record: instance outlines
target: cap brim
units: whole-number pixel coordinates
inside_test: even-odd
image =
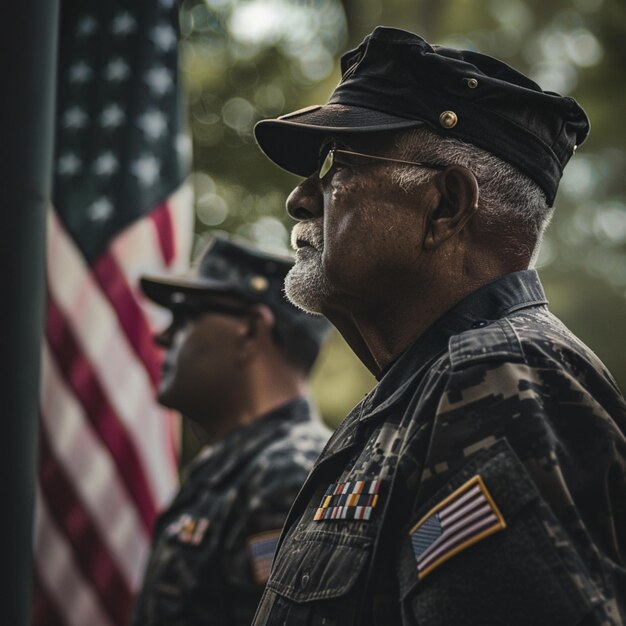
[[[287,171],[307,178],[319,168],[319,154],[322,143],[329,135],[340,135],[382,132],[422,126],[424,122],[361,107],[342,104],[328,104],[323,106],[307,108],[277,119],[263,120],[257,123],[254,130],[258,145],[270,160]]]
[[[162,307],[170,308],[177,304],[172,298],[172,294],[179,292],[190,294],[214,293],[240,295],[238,291],[229,283],[213,280],[188,278],[184,277],[170,278],[163,277],[143,276],[140,280],[140,285],[142,290],[146,297]]]

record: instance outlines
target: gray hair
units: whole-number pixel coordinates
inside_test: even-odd
[[[545,194],[536,183],[513,166],[488,152],[473,145],[457,139],[442,137],[425,128],[418,128],[400,134],[396,141],[396,146],[402,150],[402,159],[416,160],[445,165],[461,165],[472,171],[479,185],[479,209],[480,215],[486,226],[498,227],[504,224],[515,223],[528,232],[530,247],[528,252],[532,254],[540,240],[552,216],[552,210],[548,205]],[[409,192],[414,186],[427,180],[434,175],[432,170],[424,170],[419,168],[398,166],[392,175],[393,181]]]

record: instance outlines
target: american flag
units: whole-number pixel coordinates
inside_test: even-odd
[[[140,274],[184,271],[188,258],[192,229],[189,190],[182,184],[185,161],[178,88],[178,10],[175,0],[109,1],[62,2],[59,62],[53,206],[48,215],[47,266],[47,317],[42,357],[41,428],[34,543],[35,565],[33,625],[118,626],[126,623],[134,595],[140,584],[155,516],[171,497],[177,483],[174,418],[154,401],[161,358],[152,341],[156,311],[147,310],[137,287]]]
[[[270,531],[256,535],[248,539],[248,549],[250,554],[254,579],[259,584],[265,584],[269,578],[272,563],[281,532],[279,529],[275,531]]]
[[[410,532],[411,541],[416,560],[418,576],[421,579],[451,557],[486,537],[506,527],[504,519],[496,504],[486,488],[480,476],[476,475],[427,513]]]

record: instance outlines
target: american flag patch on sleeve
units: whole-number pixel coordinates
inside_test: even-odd
[[[477,474],[428,512],[412,529],[409,533],[416,561],[418,577],[420,580],[448,559],[484,538],[507,527],[502,515],[479,475]]]
[[[256,583],[261,584],[265,584],[269,578],[273,558],[281,532],[281,530],[274,530],[250,536],[247,541],[253,577]]]

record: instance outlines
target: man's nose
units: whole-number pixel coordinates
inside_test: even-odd
[[[289,215],[296,220],[303,221],[313,219],[319,217],[323,214],[323,197],[317,173],[315,173],[295,188],[288,197],[286,203],[286,209]]]

